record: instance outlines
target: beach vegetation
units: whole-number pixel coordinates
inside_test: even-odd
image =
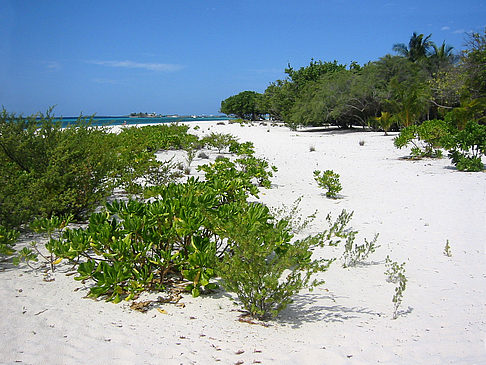
[[[222,151],[228,149],[237,142],[237,138],[231,135],[232,134],[228,134],[218,133],[212,132],[211,134],[202,138],[201,143],[205,146],[210,148],[214,148],[218,150],[218,153],[222,153]]]
[[[8,256],[12,255],[15,251],[13,247],[14,247],[20,234],[20,232],[16,230],[7,228],[3,226],[0,226],[0,256]]]
[[[399,314],[398,310],[403,300],[403,294],[406,288],[406,284],[408,280],[405,274],[405,262],[399,265],[398,262],[392,261],[389,256],[387,256],[385,262],[386,269],[385,274],[387,278],[387,281],[396,284],[394,294],[392,300],[394,308],[393,315],[393,319],[397,319]]]
[[[229,115],[233,115],[240,119],[253,120],[258,120],[262,119],[263,114],[261,110],[262,97],[259,93],[252,91],[244,91],[229,97],[221,102],[220,112]]]
[[[448,257],[452,257],[452,253],[450,245],[449,240],[446,240],[446,242],[443,253]]]
[[[330,198],[335,199],[337,198],[337,194],[342,190],[342,186],[339,180],[340,176],[332,170],[328,170],[321,172],[320,170],[316,170],[313,172],[315,181],[317,182],[318,186],[326,190],[326,197]]]
[[[8,113],[4,109],[0,114],[0,223],[8,227],[17,227],[30,221],[37,216],[49,217],[53,215],[73,214],[78,220],[93,208],[112,191],[114,185],[111,177],[116,165],[116,155],[112,147],[112,137],[102,128],[90,127],[88,118],[80,117],[76,124],[63,128],[55,121],[50,111],[46,113],[27,117]]]
[[[258,203],[252,203],[237,210],[238,214],[231,216],[222,226],[231,248],[225,254],[224,258],[218,265],[218,273],[222,279],[222,284],[227,290],[236,293],[244,308],[252,317],[263,319],[274,317],[291,303],[296,293],[305,288],[312,289],[317,286],[323,284],[323,280],[316,279],[314,274],[325,272],[335,259],[313,258],[312,251],[319,247],[334,245],[345,235],[342,224],[346,224],[348,215],[344,211],[335,222],[331,223],[331,219],[328,215],[329,228],[318,234],[309,236],[300,240],[294,240],[291,226],[287,220],[283,219],[279,220],[273,217],[266,206]]]
[[[464,129],[450,135],[444,140],[444,145],[449,151],[449,157],[454,165],[461,171],[476,172],[484,170],[484,165],[481,157],[486,155],[486,125],[480,124],[476,121],[469,121],[466,124]]]
[[[368,258],[370,254],[374,253],[376,249],[380,247],[380,246],[376,244],[379,234],[376,234],[373,239],[369,242],[365,237],[364,243],[360,245],[355,243],[356,236],[358,232],[354,231],[349,231],[346,236],[346,241],[344,245],[344,252],[342,257],[343,263],[343,267],[346,268],[355,266],[360,263],[362,263]]]
[[[418,125],[411,125],[401,130],[399,135],[394,140],[394,145],[398,148],[402,148],[406,146],[412,145],[411,150],[411,158],[422,158],[424,157],[437,158],[443,157],[441,149],[444,139],[450,135],[450,127],[444,120],[428,120]]]
[[[376,125],[384,131],[385,136],[387,136],[390,129],[395,122],[393,118],[392,117],[391,113],[385,111],[381,111],[381,115],[378,117],[374,117],[372,121],[376,123]]]

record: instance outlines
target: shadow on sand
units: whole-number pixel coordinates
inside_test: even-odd
[[[380,317],[384,314],[361,307],[348,307],[337,304],[335,304],[333,296],[329,295],[317,296],[313,294],[311,295],[297,295],[294,301],[284,310],[280,314],[275,320],[281,323],[289,324],[294,328],[300,327],[303,323],[314,322],[344,322],[344,321],[365,316],[376,316]],[[334,302],[330,305],[325,305],[326,302]]]

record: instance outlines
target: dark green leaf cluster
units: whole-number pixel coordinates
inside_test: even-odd
[[[244,91],[229,97],[221,102],[220,112],[229,115],[233,115],[238,118],[252,120],[256,120],[261,119],[261,115],[265,113],[261,111],[262,95],[256,92],[252,91]]]
[[[7,256],[12,255],[15,251],[13,248],[18,238],[20,233],[18,231],[9,229],[3,226],[0,226],[0,257],[3,256]]]

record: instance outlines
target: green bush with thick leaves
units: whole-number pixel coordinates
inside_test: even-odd
[[[451,133],[451,129],[445,121],[441,120],[428,120],[419,125],[412,125],[402,129],[399,135],[394,140],[394,145],[398,148],[402,148],[412,144],[411,153],[412,158],[424,158],[422,157],[439,158],[442,156],[441,148],[444,140]]]
[[[458,131],[444,140],[444,145],[449,151],[449,157],[454,165],[461,171],[475,172],[484,171],[484,165],[481,157],[486,155],[486,125],[482,125],[475,121],[468,121],[463,130]]]

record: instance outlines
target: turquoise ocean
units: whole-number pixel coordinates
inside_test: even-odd
[[[153,118],[121,117],[96,117],[96,116],[91,119],[91,124],[95,126],[131,125],[139,124],[142,125],[165,123],[189,122],[208,121],[228,120],[233,119],[225,116],[197,117],[159,117]],[[73,124],[75,124],[78,119],[77,117],[68,117],[64,118],[54,119],[60,121],[63,127]],[[89,116],[86,120],[90,120]]]

